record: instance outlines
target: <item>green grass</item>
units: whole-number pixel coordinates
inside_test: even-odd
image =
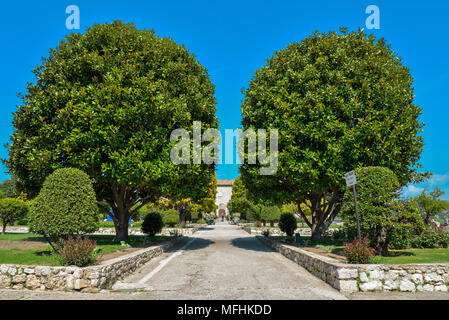
[[[376,258],[376,262],[382,264],[405,264],[428,263],[445,263],[449,262],[449,249],[416,249],[394,250],[390,250],[390,253],[395,256],[385,257],[379,256]]]
[[[54,254],[51,248],[47,243],[42,236],[35,234],[25,233],[7,233],[4,235],[0,235],[0,241],[33,241],[42,242],[42,246],[35,247],[27,249],[20,249],[16,248],[6,249],[0,249],[0,263],[12,264],[41,265],[46,265],[50,266],[61,265],[58,256]],[[129,237],[128,245],[122,246],[121,244],[114,241],[114,235],[90,235],[89,238],[97,242],[97,248],[100,249],[99,253],[104,254],[120,250],[131,246],[138,246],[139,244],[162,240],[169,238],[168,236],[158,236],[150,237],[131,235]]]
[[[54,255],[49,245],[43,246],[38,248],[26,249],[0,249],[0,263],[11,264],[37,265],[45,265],[52,266],[61,265],[58,256]]]
[[[390,250],[391,256],[387,257],[377,256],[374,258],[373,263],[380,264],[406,264],[429,263],[449,263],[449,248],[440,248],[436,249],[414,249],[394,250]],[[340,254],[344,249],[344,245],[343,241],[326,240],[318,241],[313,241],[308,237],[302,237],[304,244],[322,249],[332,253]],[[294,242],[294,237],[289,239],[287,236],[272,236],[272,238],[287,242],[289,240]]]

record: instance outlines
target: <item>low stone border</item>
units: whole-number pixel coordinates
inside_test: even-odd
[[[77,290],[83,292],[97,292],[101,289],[109,289],[117,280],[121,279],[130,274],[153,258],[159,255],[183,239],[182,237],[177,237],[165,244],[139,250],[123,256],[105,261],[99,265],[92,266],[81,268],[74,266],[65,267],[63,266],[54,266],[56,267],[45,266],[2,264],[0,266],[0,289],[10,288],[15,289],[25,289],[55,290],[59,291],[68,290]]]
[[[157,235],[175,235],[190,236],[197,232],[199,228],[196,227],[192,228],[168,228],[161,230],[163,231]],[[6,232],[13,233],[29,233],[29,228],[25,226],[7,226]],[[114,228],[98,228],[100,229],[94,233],[94,235],[103,234],[114,235],[115,233]],[[129,235],[144,235],[139,228],[129,228]]]
[[[346,293],[374,291],[403,291],[407,292],[426,291],[442,291],[447,292],[449,283],[449,263],[421,264],[404,265],[374,264],[349,264],[341,263],[336,260],[329,257],[325,257],[296,247],[283,244],[276,240],[261,236],[256,236],[256,238],[266,245],[278,251],[286,257],[300,265],[316,276],[329,284],[338,290]]]
[[[285,235],[284,231],[283,233],[279,228],[267,228],[247,227],[241,227],[243,230],[250,234],[258,235],[262,235],[264,230],[269,230],[271,236],[272,235]],[[311,236],[311,229],[309,228],[297,228],[294,233],[298,233],[302,236]],[[328,229],[328,231],[327,232],[332,234],[335,231],[339,229],[333,228],[332,229]]]
[[[162,231],[156,235],[164,235],[168,236],[173,235],[190,236],[194,234],[194,233],[198,231],[198,228],[165,228],[167,229],[162,229]],[[100,234],[104,234],[115,235],[115,229],[113,228],[100,228],[97,232],[93,233],[95,235]],[[141,232],[141,228],[130,228],[129,230],[129,234],[132,235],[145,235]]]

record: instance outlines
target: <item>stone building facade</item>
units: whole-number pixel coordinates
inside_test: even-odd
[[[228,202],[231,198],[232,192],[232,185],[234,181],[235,180],[217,180],[217,187],[216,202],[215,202],[218,207],[216,211],[217,216],[221,218],[222,216],[226,217],[229,215],[229,211],[227,207]]]

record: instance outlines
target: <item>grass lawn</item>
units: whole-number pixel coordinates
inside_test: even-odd
[[[0,263],[13,264],[44,265],[52,266],[61,265],[57,255],[54,254],[51,248],[47,243],[42,236],[28,233],[7,233],[4,235],[0,235]],[[119,243],[113,241],[115,235],[90,235],[89,238],[97,241],[97,246],[100,250],[100,255],[124,249],[130,247],[143,247],[144,244],[167,239],[169,236],[158,236],[150,237],[130,235],[127,244],[123,246]]]
[[[394,250],[390,250],[391,256],[387,257],[377,256],[372,260],[372,263],[381,264],[406,264],[429,263],[449,263],[449,248],[438,248],[434,249],[414,249]],[[310,240],[310,237],[301,237],[305,245],[323,249],[323,250],[337,254],[342,255],[344,249],[344,245],[343,241],[335,241],[331,240],[315,241]],[[294,238],[289,238],[286,236],[273,236],[271,237],[286,242],[290,240],[294,242]]]
[[[394,250],[390,250],[392,256],[388,257],[383,257],[379,256],[375,258],[375,263],[388,264],[405,264],[428,263],[445,263],[449,262],[449,248],[443,248],[441,249],[414,249]]]

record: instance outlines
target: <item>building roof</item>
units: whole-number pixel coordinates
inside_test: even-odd
[[[234,182],[234,180],[217,180],[217,186],[232,186],[232,185]]]

